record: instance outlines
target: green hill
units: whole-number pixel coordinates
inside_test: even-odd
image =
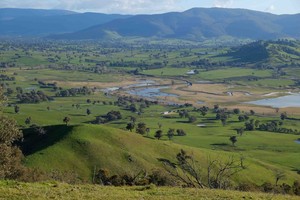
[[[144,137],[136,133],[124,131],[102,125],[79,125],[70,127],[64,126],[45,127],[47,134],[40,136],[31,131],[24,131],[25,139],[23,147],[25,153],[27,154],[26,159],[26,165],[32,167],[39,168],[48,172],[55,170],[70,172],[75,172],[81,180],[91,182],[94,169],[106,168],[113,174],[135,174],[142,170],[149,172],[154,169],[158,169],[164,171],[162,164],[157,159],[164,158],[175,162],[176,154],[182,149],[193,155],[199,167],[204,171],[207,169],[207,157],[222,159],[226,160],[231,155],[235,156],[239,160],[239,154],[228,152],[199,148],[195,148],[177,144],[167,140],[160,141]],[[236,183],[249,182],[259,185],[267,181],[274,182],[274,171],[278,167],[250,158],[245,161],[245,165],[249,166],[234,178]],[[295,174],[289,170],[285,170],[286,178],[285,182],[292,183],[295,178]]]
[[[300,58],[299,60],[300,52],[300,42],[292,40],[279,40],[277,41],[259,41],[255,42],[245,45],[233,48],[226,56],[231,57],[235,62],[242,63],[249,63],[262,64],[274,66],[283,65],[281,66],[295,65],[300,63]]]

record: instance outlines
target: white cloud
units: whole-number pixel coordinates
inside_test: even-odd
[[[80,11],[94,11],[108,13],[129,13],[133,14],[142,13],[157,13],[169,11],[182,10],[178,5],[179,2],[183,2],[186,0],[38,0],[0,0],[0,7],[30,8],[53,9],[62,9]]]
[[[233,4],[233,0],[216,0],[214,3],[214,7],[225,8],[229,7]]]
[[[273,5],[271,5],[266,9],[265,10],[265,11],[270,12],[274,12],[276,9],[277,8]]]

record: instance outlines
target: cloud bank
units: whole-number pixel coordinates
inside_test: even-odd
[[[38,0],[40,1],[32,0],[0,0],[0,7],[26,8],[53,9],[63,9],[77,11],[82,12],[91,11],[109,13],[128,13],[132,14],[149,13],[158,13],[168,11],[182,10],[178,4],[185,0]]]

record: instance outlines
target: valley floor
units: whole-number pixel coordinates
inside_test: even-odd
[[[0,199],[6,199],[23,200],[28,199],[32,200],[39,199],[58,199],[62,200],[67,199],[76,199],[80,200],[87,199],[93,200],[94,199],[103,199],[107,200],[114,199],[176,199],[180,200],[185,199],[203,199],[207,200],[211,199],[216,200],[221,200],[225,199],[229,200],[252,199],[256,200],[261,199],[284,200],[282,199],[293,200],[300,199],[296,196],[282,195],[278,195],[262,193],[240,192],[236,191],[222,190],[196,189],[191,188],[157,187],[153,186],[115,187],[108,187],[92,185],[70,185],[62,183],[53,182],[39,183],[25,183],[10,181],[2,181],[0,184]]]

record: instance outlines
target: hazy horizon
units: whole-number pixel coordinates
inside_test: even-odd
[[[0,8],[15,8],[38,9],[51,9],[68,10],[82,13],[85,12],[92,12],[112,14],[156,14],[176,11],[180,12],[186,10],[197,7],[202,8],[210,8],[214,7],[223,8],[236,8],[253,10],[272,13],[275,14],[296,14],[300,13],[300,0],[288,0],[284,1],[272,0],[261,1],[255,0],[239,0],[241,1],[233,0],[204,0],[200,1],[196,0],[154,0],[150,1],[146,0],[109,0],[111,1],[103,0],[88,0],[82,1],[78,0],[74,1],[64,0],[46,0],[37,2],[33,0],[5,0],[0,2]]]

